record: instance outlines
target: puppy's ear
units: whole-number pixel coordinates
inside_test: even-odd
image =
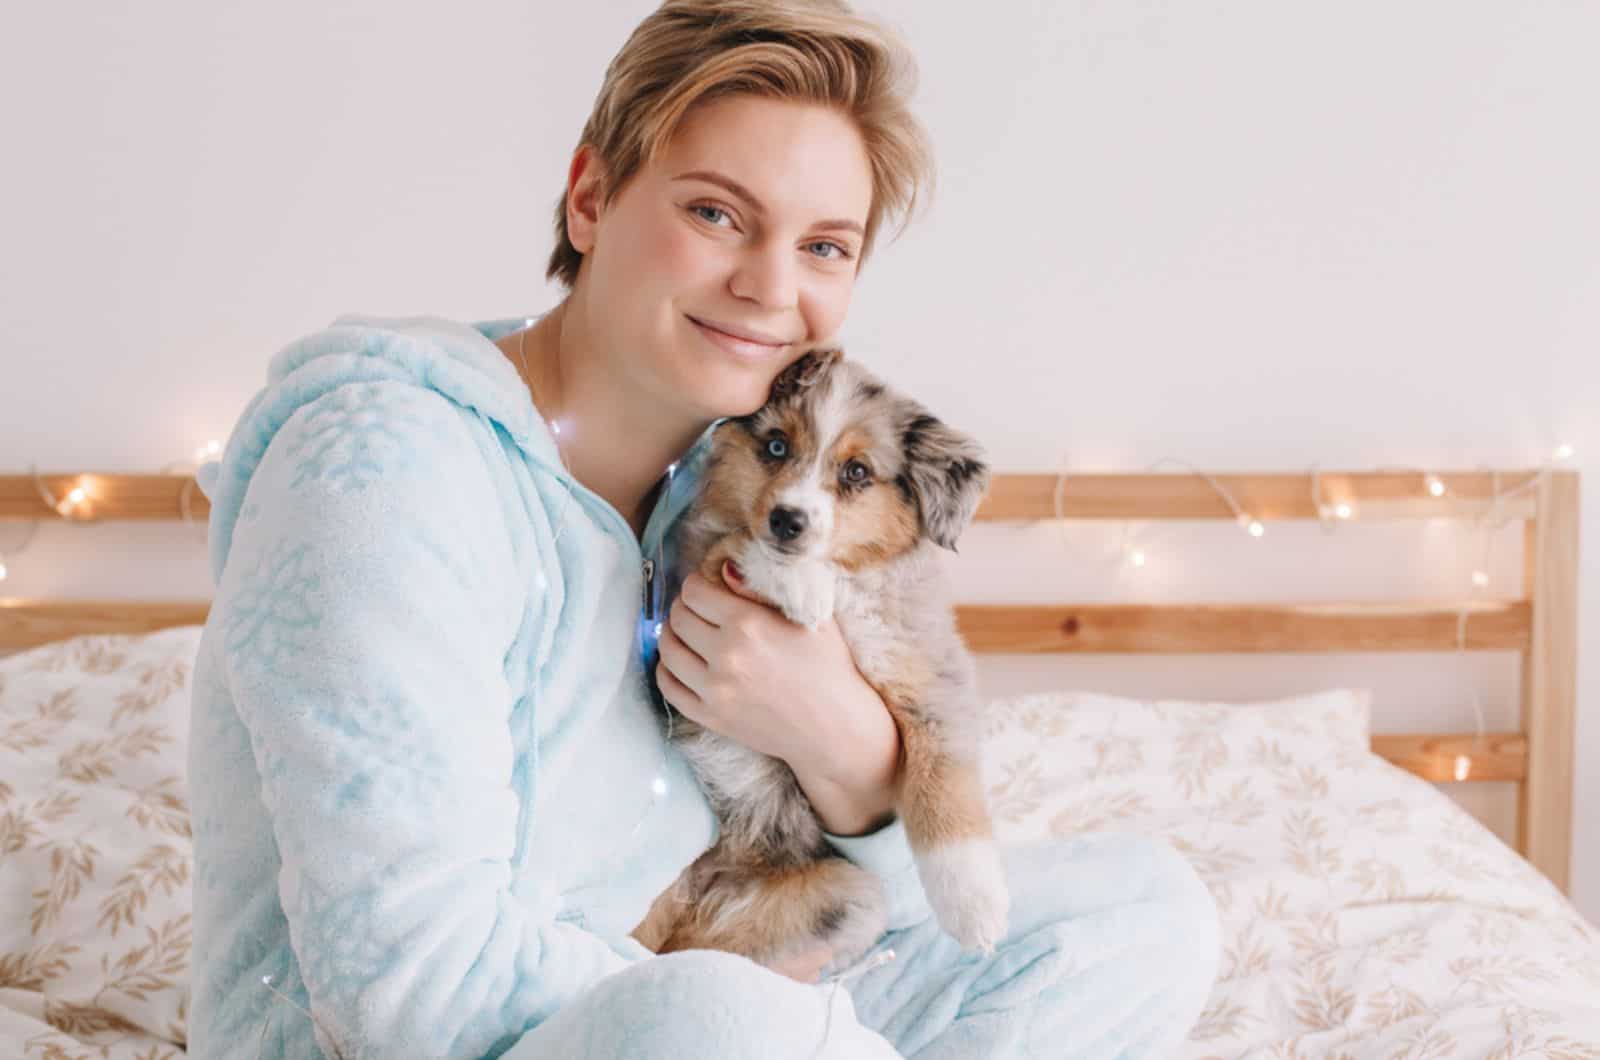
[[[902,433],[905,464],[898,484],[915,499],[926,535],[937,544],[954,552],[960,535],[969,524],[988,485],[990,472],[985,453],[975,440],[951,428],[916,404],[907,401]]]
[[[775,400],[787,397],[813,386],[822,379],[829,369],[844,356],[841,348],[808,351],[789,365],[777,376],[772,385],[769,400]]]

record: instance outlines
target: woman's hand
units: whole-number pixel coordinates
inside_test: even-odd
[[[775,607],[714,584],[696,572],[688,575],[663,627],[656,676],[666,702],[696,722],[744,746],[785,761],[791,766],[828,832],[845,835],[871,831],[891,811],[900,750],[898,730],[881,699],[861,675],[833,617],[814,631],[790,622]],[[725,564],[723,578],[737,589],[741,585]]]

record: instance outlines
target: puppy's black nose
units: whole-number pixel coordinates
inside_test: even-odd
[[[807,523],[805,514],[797,509],[781,506],[773,509],[769,517],[769,525],[775,537],[781,541],[790,541],[802,534],[806,528]]]

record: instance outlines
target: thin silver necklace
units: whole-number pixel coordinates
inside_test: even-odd
[[[666,731],[661,750],[661,757],[656,774],[651,783],[651,799],[624,842],[623,854],[613,856],[614,862],[630,852],[632,844],[660,801],[666,796],[668,789],[665,775],[668,768],[668,757],[674,730],[673,722],[674,708],[663,700],[666,716]],[[519,334],[518,353],[526,382],[532,399],[531,377],[525,355],[525,340],[531,324]],[[569,478],[573,476],[562,449],[559,426],[556,421],[549,421],[562,466],[567,470]],[[572,496],[571,485],[566,483],[566,498],[563,503],[557,530],[553,541],[558,541],[565,524],[566,507]],[[675,461],[667,471],[669,480],[677,465]],[[669,889],[676,892],[682,876]],[[680,904],[686,900],[674,894],[675,898]],[[539,411],[535,403],[535,412]]]
[[[560,464],[567,473],[567,479],[563,480],[565,495],[558,517],[557,527],[552,540],[552,546],[558,542],[566,524],[567,509],[572,499],[572,488],[569,480],[574,477],[563,450],[561,442],[559,421],[550,419],[547,423],[553,436]],[[532,401],[532,381],[525,354],[525,338],[532,325],[531,322],[520,332],[518,347],[519,359],[522,365],[524,382],[528,386],[530,399],[536,413],[542,415],[536,403]]]
[[[525,354],[525,342],[527,333],[532,326],[523,328],[519,335],[518,353],[524,374],[524,379],[529,387],[531,401],[532,395],[532,380]],[[571,469],[565,457],[561,442],[560,424],[558,419],[551,419],[547,421],[555,441],[559,459],[563,467],[571,475]]]

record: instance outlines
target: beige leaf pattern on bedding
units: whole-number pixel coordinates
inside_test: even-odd
[[[1365,695],[1337,690],[1266,704],[1144,702],[1088,693],[1053,693],[998,700],[986,714],[983,772],[1001,841],[1094,831],[1128,831],[1163,837],[1190,860],[1215,897],[1225,928],[1218,981],[1177,1060],[1600,1060],[1600,936],[1547,882],[1438,790],[1370,755]],[[0,1053],[47,1060],[173,1060],[185,1054],[192,862],[186,782],[187,700],[198,627],[139,637],[83,637],[0,660],[0,891],[26,897],[31,915],[0,919]]]
[[[1224,933],[1218,980],[1178,1060],[1600,1060],[1600,936],[1547,881],[1438,789],[1370,754],[1366,694],[1336,689],[1269,703],[1231,704],[1142,701],[1086,692],[1043,693],[1000,700],[991,705],[985,763],[999,838],[1008,841],[1089,830],[1128,831],[1163,837],[1190,860],[1217,902]]]
[[[59,1060],[70,1058],[168,1060],[184,1056],[190,955],[192,847],[186,782],[189,676],[201,633],[197,626],[138,636],[89,636],[0,659],[0,774],[7,778],[0,796],[0,894],[27,895],[29,916],[0,916],[0,1055]]]

